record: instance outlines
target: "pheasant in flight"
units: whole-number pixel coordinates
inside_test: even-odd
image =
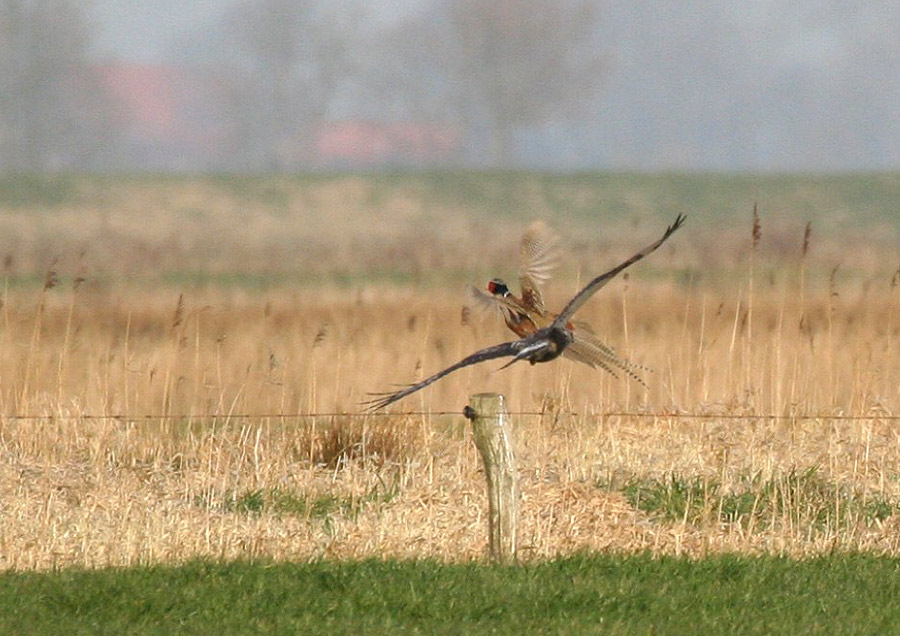
[[[499,312],[509,329],[521,338],[527,337],[542,327],[548,326],[558,317],[545,309],[542,293],[542,287],[558,263],[559,239],[542,221],[536,221],[527,228],[521,239],[519,277],[521,297],[514,296],[503,279],[495,278],[487,283],[488,294],[470,285],[467,289],[470,304],[479,309]],[[600,341],[592,327],[584,321],[570,320],[564,325],[573,333],[573,343],[564,349],[563,356],[594,368],[599,367],[617,377],[616,368],[646,387],[645,383],[635,372],[638,366],[618,357],[612,349]]]
[[[527,360],[532,364],[551,361],[575,346],[575,353],[568,353],[571,358],[613,372],[608,366],[612,364],[623,370],[630,371],[630,364],[620,360],[603,344],[594,351],[596,339],[588,336],[591,332],[571,321],[572,317],[590,297],[623,270],[656,250],[676,231],[683,225],[686,216],[679,214],[660,239],[641,250],[619,265],[592,280],[568,302],[559,314],[554,317],[545,312],[540,294],[540,285],[550,275],[546,265],[553,262],[549,257],[533,257],[530,262],[542,264],[529,269],[528,280],[523,283],[523,299],[512,299],[502,280],[495,279],[488,284],[493,296],[484,300],[500,301],[504,317],[511,316],[507,323],[520,339],[499,344],[479,350],[456,363],[419,382],[396,391],[377,394],[366,405],[373,410],[383,408],[431,384],[458,369],[484,361],[506,357],[513,357],[501,369],[521,360]],[[542,253],[553,250],[538,248],[535,252]],[[552,247],[553,240],[544,247]]]

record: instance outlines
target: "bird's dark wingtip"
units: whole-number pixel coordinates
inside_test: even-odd
[[[383,400],[378,400],[363,402],[360,404],[365,412],[370,413],[374,413],[383,409],[391,404],[396,400],[381,399]]]
[[[409,388],[414,385],[402,385],[398,384],[399,390],[395,391],[379,392],[370,392],[366,394],[372,398],[371,399],[360,402],[360,406],[369,412],[380,410],[405,397],[405,394],[401,395],[405,389]]]
[[[686,219],[686,215],[680,212],[672,224],[668,226],[661,240],[656,244],[657,246],[661,244],[667,240],[672,234],[682,227]]]
[[[366,411],[371,412],[382,409],[390,404],[393,400],[389,399],[395,394],[391,393],[369,393],[367,394],[373,398],[371,399],[360,402],[360,406]]]

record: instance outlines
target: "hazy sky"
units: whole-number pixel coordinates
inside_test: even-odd
[[[553,116],[518,126],[514,165],[572,168],[595,166],[619,169],[812,170],[897,169],[900,157],[900,3],[873,3],[861,0],[691,0],[675,4],[666,0],[590,1],[601,7],[593,54],[604,62],[602,71],[578,76],[598,87],[587,113],[571,116],[564,107]],[[267,89],[260,75],[244,76],[241,56],[253,55],[226,26],[235,6],[260,0],[86,0],[93,31],[92,62],[161,63],[186,72],[178,86],[170,77],[171,99],[176,99],[180,124],[196,138],[258,141],[263,148]],[[454,161],[483,161],[485,149],[484,95],[456,93],[467,84],[453,77],[454,31],[440,7],[459,0],[362,0],[352,5],[366,11],[346,33],[359,39],[354,50],[356,74],[347,72],[324,100],[318,122],[364,120],[386,123],[427,121],[462,133]],[[159,139],[155,152],[136,145],[131,155],[138,162],[158,151],[160,166],[181,165],[187,155],[201,168],[230,160],[234,153],[185,140],[179,152],[170,151],[171,136]],[[0,111],[0,127],[9,130],[52,129],[19,125],[9,113],[32,114],[29,108]],[[295,105],[314,93],[300,72],[291,88]],[[44,151],[51,159],[67,148],[48,137]],[[18,156],[0,137],[0,168],[5,158]],[[98,111],[82,118],[85,130],[104,113]],[[321,0],[329,8],[349,6],[349,0]],[[205,82],[201,68],[216,70],[216,82]],[[63,104],[60,117],[73,112]],[[15,73],[4,79],[16,83]]]
[[[153,62],[162,60],[181,36],[195,32],[203,32],[205,25],[214,24],[229,6],[236,4],[240,0],[150,0],[95,0],[92,13],[97,31],[96,52],[101,56],[108,56],[131,61]],[[381,0],[365,5],[372,13],[388,19],[392,16],[402,15],[420,4],[423,0]]]
[[[92,11],[97,31],[97,52],[102,55],[137,61],[151,62],[161,60],[178,37],[216,19],[227,6],[233,4],[235,0],[194,0],[187,2],[180,0],[97,0]]]

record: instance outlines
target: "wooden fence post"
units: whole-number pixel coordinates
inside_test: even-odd
[[[508,563],[516,560],[519,494],[512,426],[503,396],[495,393],[483,393],[470,396],[470,405],[465,408],[464,415],[471,421],[475,442],[483,461],[487,484],[489,507],[489,543],[491,560],[498,563]]]

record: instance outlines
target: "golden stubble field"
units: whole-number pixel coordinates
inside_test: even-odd
[[[463,285],[497,273],[514,279],[518,232],[535,215],[549,219],[572,248],[548,290],[549,306],[560,307],[584,279],[617,263],[656,237],[671,219],[635,202],[635,211],[595,233],[582,217],[569,234],[564,215],[551,206],[493,220],[481,212],[426,204],[422,192],[393,184],[377,188],[358,178],[331,179],[246,202],[223,188],[189,181],[82,185],[89,192],[48,212],[20,206],[4,211],[2,229],[23,239],[7,247],[0,338],[0,567],[20,569],[178,561],[191,558],[433,557],[450,561],[485,558],[486,504],[479,464],[462,411],[470,393],[504,392],[515,416],[523,496],[521,555],[536,559],[581,550],[641,550],[698,555],[716,551],[773,552],[801,556],[840,548],[900,554],[900,324],[896,245],[853,236],[821,236],[814,228],[834,221],[816,217],[807,252],[802,249],[805,219],[762,219],[762,239],[752,247],[750,206],[739,222],[711,226],[694,216],[669,244],[594,297],[581,313],[619,353],[653,371],[642,373],[650,388],[566,361],[497,371],[500,362],[468,367],[377,415],[361,412],[367,393],[416,380],[510,334],[491,317],[462,325]]]

